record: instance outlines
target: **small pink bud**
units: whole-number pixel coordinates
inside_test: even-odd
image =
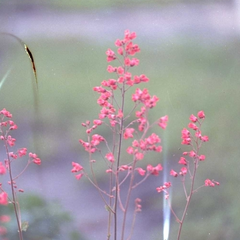
[[[170,173],[171,176],[177,177],[178,175],[178,173],[173,170],[171,170]]]
[[[200,155],[199,158],[200,161],[204,161],[205,159],[205,155]]]
[[[205,115],[203,111],[199,111],[198,113],[198,117],[201,119],[205,118]]]
[[[192,114],[189,119],[191,120],[189,121],[195,122],[193,123],[197,122],[197,117]]]

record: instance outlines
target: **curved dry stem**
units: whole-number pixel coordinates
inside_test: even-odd
[[[18,37],[10,33],[5,32],[1,32],[0,35],[6,35],[14,38],[15,39],[21,44],[29,58],[31,63],[34,76],[36,83],[37,89],[38,87],[38,83],[37,74],[36,67],[32,52],[30,50],[26,43],[21,39]]]

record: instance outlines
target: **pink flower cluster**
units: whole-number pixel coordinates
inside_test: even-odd
[[[132,190],[143,182],[151,175],[158,176],[163,169],[161,163],[154,166],[147,164],[146,168],[138,166],[145,157],[146,153],[150,151],[158,153],[162,151],[161,138],[155,133],[149,131],[153,125],[158,125],[161,129],[166,129],[168,122],[168,115],[160,117],[154,124],[149,124],[149,111],[154,108],[159,100],[157,96],[153,95],[151,96],[146,88],[141,89],[137,87],[131,96],[132,104],[132,110],[126,110],[126,96],[129,89],[137,85],[150,81],[144,74],[134,75],[130,72],[131,68],[139,65],[140,60],[134,57],[140,50],[139,46],[132,41],[136,38],[136,33],[126,30],[123,40],[117,39],[115,43],[117,50],[116,52],[109,48],[106,52],[108,62],[118,61],[119,66],[108,65],[107,71],[115,76],[101,82],[101,86],[96,86],[92,89],[99,94],[97,103],[101,108],[98,118],[91,122],[87,121],[81,125],[86,128],[87,140],[80,139],[79,142],[89,154],[89,160],[91,171],[91,177],[80,164],[72,161],[72,173],[77,174],[74,176],[78,179],[85,175],[98,191],[108,210],[109,217],[108,228],[108,239],[111,235],[111,226],[113,226],[115,239],[118,234],[116,227],[119,223],[117,215],[117,209],[120,208],[123,213],[123,217],[121,239],[125,239],[124,235],[129,204]],[[192,114],[187,128],[182,129],[182,144],[191,146],[191,150],[183,153],[179,160],[180,171],[171,170],[170,175],[174,177],[180,176],[183,186],[187,202],[182,219],[179,219],[172,209],[171,210],[180,226],[178,236],[180,236],[182,226],[192,194],[194,193],[194,181],[199,163],[206,159],[205,155],[199,153],[201,145],[209,140],[208,136],[202,134],[201,127],[206,114],[200,110],[196,116]],[[95,161],[92,157],[96,152],[106,165],[106,173],[110,175],[109,180],[110,182],[108,191],[100,188],[95,176],[93,164]],[[111,145],[108,142],[109,134],[105,138],[101,135],[92,133],[99,127],[103,125],[107,126],[112,137]],[[169,189],[173,184],[170,182],[166,182],[161,186],[156,188],[157,192],[165,192],[165,199],[169,199]],[[135,201],[135,208],[133,220],[132,231],[137,212],[141,211],[141,199],[137,198]],[[206,179],[204,186],[208,186],[213,187],[220,184],[214,180]],[[188,193],[185,181],[186,175],[190,175],[190,183],[191,187]],[[123,198],[121,190],[123,183],[127,188],[127,194]],[[105,145],[107,150],[104,155],[101,145]],[[135,177],[136,173],[141,176],[141,180]],[[123,140],[127,143],[131,141],[130,145],[123,144]],[[126,157],[123,153],[126,145]],[[131,115],[135,111],[135,118]],[[113,218],[114,224],[111,223]],[[105,198],[109,198],[108,202]]]
[[[193,134],[186,128],[185,127],[182,131],[182,137],[181,135],[183,145],[190,145],[192,148],[192,150],[188,152],[183,152],[183,157],[180,157],[178,163],[182,166],[179,172],[176,171],[172,169],[170,172],[170,176],[176,177],[179,175],[183,177],[189,172],[190,177],[192,178],[193,174],[190,169],[190,165],[194,163],[197,169],[199,162],[203,161],[206,159],[205,155],[200,155],[199,152],[202,143],[205,142],[209,141],[209,140],[208,136],[204,135],[202,135],[201,128],[202,123],[205,118],[205,114],[203,111],[199,111],[197,115],[198,116],[196,116],[192,114],[189,118],[191,122],[188,124],[188,128],[196,132]],[[166,185],[161,186],[156,190],[159,192],[164,191],[166,194],[166,198],[170,197],[166,189],[170,187],[171,185],[172,184],[165,186]],[[205,187],[206,186],[214,187],[215,185],[219,185],[219,183],[213,180],[206,179],[205,183]],[[187,155],[191,159],[190,161],[186,159]]]
[[[2,240],[8,240],[7,236],[6,238],[7,230],[7,228],[3,225],[6,223],[10,221],[10,216],[6,215],[0,215],[0,236]]]
[[[95,119],[92,124],[89,120],[81,124],[86,128],[86,132],[88,135],[88,141],[81,139],[78,141],[90,155],[96,152],[100,152],[99,145],[102,142],[107,143],[104,137],[98,134],[92,134],[92,131],[96,129],[103,124],[107,124],[103,119],[108,119],[110,126],[114,129],[120,126],[129,115],[124,116],[124,109],[116,102],[115,91],[119,90],[123,94],[125,94],[129,88],[136,84],[145,83],[150,80],[143,74],[139,75],[132,75],[129,70],[133,67],[139,65],[139,59],[132,57],[141,50],[138,45],[133,43],[132,40],[136,38],[136,33],[126,30],[124,38],[123,40],[117,39],[115,43],[117,47],[117,52],[123,60],[120,60],[115,52],[109,48],[106,52],[108,63],[117,60],[123,64],[115,67],[111,65],[108,65],[107,72],[116,74],[116,77],[101,82],[101,86],[94,87],[93,90],[100,95],[96,102],[101,108],[99,115],[99,119]],[[132,100],[136,107],[142,105],[140,109],[136,111],[136,115],[137,119],[124,128],[123,137],[125,140],[138,136],[138,132],[139,131],[145,134],[149,128],[148,117],[148,111],[154,107],[159,100],[159,99],[156,95],[151,96],[146,88],[142,90],[138,87],[132,95]],[[127,153],[134,156],[134,160],[142,160],[146,152],[149,151],[161,152],[163,147],[158,144],[162,141],[157,134],[153,133],[150,136],[133,140],[132,145],[127,148]],[[163,116],[156,123],[163,129],[167,128],[168,116]],[[112,164],[115,162],[116,158],[111,150],[105,154],[105,158]],[[138,131],[135,128],[129,126],[135,123],[138,124]],[[131,166],[122,169],[120,165],[118,170],[130,170]],[[144,175],[142,171],[138,167],[140,175]],[[108,169],[107,172],[111,172],[113,171]]]
[[[203,111],[199,111],[197,115],[199,116],[197,117],[192,114],[189,119],[190,119],[191,122],[188,125],[189,128],[194,130],[195,132],[195,137],[202,141],[202,142],[206,142],[210,140],[209,139],[208,136],[202,136],[201,130],[200,130],[202,122],[201,119],[202,121],[205,117],[205,115]],[[186,145],[190,145],[193,137],[191,136],[190,131],[185,128],[182,131],[182,144]]]
[[[82,169],[83,171],[83,167],[79,164],[75,162],[72,162],[72,165],[73,167],[71,171],[73,173],[77,173],[79,174],[75,175],[76,179],[80,180],[79,179],[83,176]],[[78,173],[79,172],[81,173]]]
[[[1,194],[0,192],[0,204],[3,205],[7,205],[8,203],[8,196],[6,192],[2,192]]]
[[[12,137],[9,133],[11,132],[9,131],[15,130],[18,128],[16,124],[11,120],[12,116],[12,114],[4,108],[4,109],[0,111],[0,138],[4,143],[7,155],[7,157],[4,162],[0,162],[0,175],[4,175],[9,171],[10,165],[12,161],[27,155],[27,148],[21,148],[19,149],[15,152],[9,151],[9,148],[15,147],[16,139]],[[2,185],[0,182],[0,204],[5,205],[9,204],[8,203],[8,194],[2,189]],[[37,154],[29,153],[29,159],[27,165],[27,166],[32,162],[38,165],[42,164],[41,163],[41,159],[36,155]],[[10,181],[9,184],[14,186],[15,189],[17,189],[16,182],[14,181]],[[24,191],[22,189],[18,189],[19,193]]]
[[[138,140],[135,140],[132,142],[132,146],[128,147],[127,149],[127,153],[135,155],[136,159],[138,160],[142,160],[146,151],[152,151],[161,152],[162,150],[162,146],[158,145],[155,145],[161,142],[161,140],[157,134],[153,133],[147,138]],[[126,129],[124,136],[126,140],[126,131],[130,129]],[[133,138],[133,135],[131,135],[131,138]]]

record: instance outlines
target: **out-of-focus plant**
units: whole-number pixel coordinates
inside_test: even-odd
[[[60,203],[56,201],[50,202],[37,195],[27,194],[21,197],[21,214],[23,219],[28,219],[29,225],[28,230],[23,232],[23,236],[24,240],[62,240],[66,239],[73,240],[84,240],[83,236],[82,236],[77,232],[70,229],[69,225],[73,219],[69,213],[63,209]],[[14,219],[14,212],[13,208],[7,208],[7,210],[5,206],[0,206],[0,211],[4,212],[4,216],[7,216],[6,220],[9,222],[2,223],[2,225],[7,231],[4,238],[13,239],[17,239],[18,235],[16,231],[16,227],[13,221],[9,221],[10,219]],[[0,221],[4,218],[0,216]],[[69,231],[64,231],[67,229]]]
[[[27,162],[23,163],[25,165],[20,173],[15,173],[13,165],[15,161],[20,161],[20,159],[27,155],[27,148],[21,148],[15,149],[15,145],[16,139],[12,137],[11,132],[18,128],[14,121],[12,119],[12,114],[5,109],[0,111],[0,138],[3,143],[4,148],[6,155],[5,161],[0,161],[0,174],[4,176],[3,181],[1,178],[0,187],[0,205],[8,205],[9,203],[13,206],[17,223],[18,235],[19,239],[23,240],[22,232],[27,230],[28,222],[22,222],[20,205],[18,199],[18,193],[23,193],[24,191],[23,189],[18,187],[17,182],[18,178],[23,174],[31,163],[35,163],[36,165],[40,165],[41,161],[39,157],[34,153],[29,152]]]

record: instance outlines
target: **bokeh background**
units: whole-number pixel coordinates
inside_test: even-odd
[[[114,49],[114,43],[117,38],[123,38],[124,29],[137,32],[137,42],[142,50],[137,56],[140,60],[140,64],[134,71],[139,74],[145,73],[151,80],[145,86],[161,100],[151,114],[151,119],[154,120],[166,114],[170,117],[166,131],[155,130],[161,135],[163,144],[163,153],[152,156],[144,161],[143,165],[160,163],[169,170],[176,165],[183,151],[189,149],[181,144],[181,129],[187,126],[189,116],[201,110],[205,110],[206,118],[203,128],[204,133],[209,136],[210,141],[202,146],[201,153],[206,154],[206,160],[201,165],[198,171],[196,186],[202,185],[206,178],[215,179],[222,184],[216,188],[203,188],[193,197],[183,229],[182,239],[202,239],[215,240],[238,239],[240,234],[239,200],[240,114],[240,0],[219,1],[177,0],[166,1],[162,0],[90,0],[86,1],[26,0],[0,0],[0,32],[6,32],[16,35],[27,43],[33,54],[36,64],[39,84],[37,92],[29,60],[20,44],[13,38],[0,34],[0,108],[6,108],[12,113],[19,128],[14,135],[17,139],[17,147],[27,147],[30,151],[38,153],[42,160],[41,167],[31,165],[19,181],[19,186],[26,191],[19,197],[23,219],[29,221],[30,226],[25,235],[25,239],[71,239],[92,240],[106,239],[106,229],[107,213],[96,191],[85,178],[78,182],[71,173],[72,160],[87,166],[87,156],[77,141],[85,136],[81,123],[88,119],[96,119],[100,108],[96,103],[98,95],[91,90],[103,80],[112,77],[106,70],[107,65],[105,52],[108,47]],[[163,239],[163,196],[156,193],[155,188],[163,183],[162,174],[157,178],[151,178],[136,191],[135,195],[142,199],[143,210],[137,217],[133,240],[139,239],[156,240]],[[172,195],[174,209],[181,215],[185,201],[181,185],[174,183]],[[169,239],[176,239],[178,225],[172,216]],[[100,165],[96,170],[99,181],[105,187],[104,168]],[[12,221],[8,226],[11,231],[10,239],[17,239],[14,231],[16,222]],[[23,162],[18,161],[15,166],[16,172],[24,166]],[[5,152],[2,147],[0,154],[3,160]],[[6,208],[1,207],[1,213],[8,213]],[[3,82],[4,76],[10,71],[7,79]]]

